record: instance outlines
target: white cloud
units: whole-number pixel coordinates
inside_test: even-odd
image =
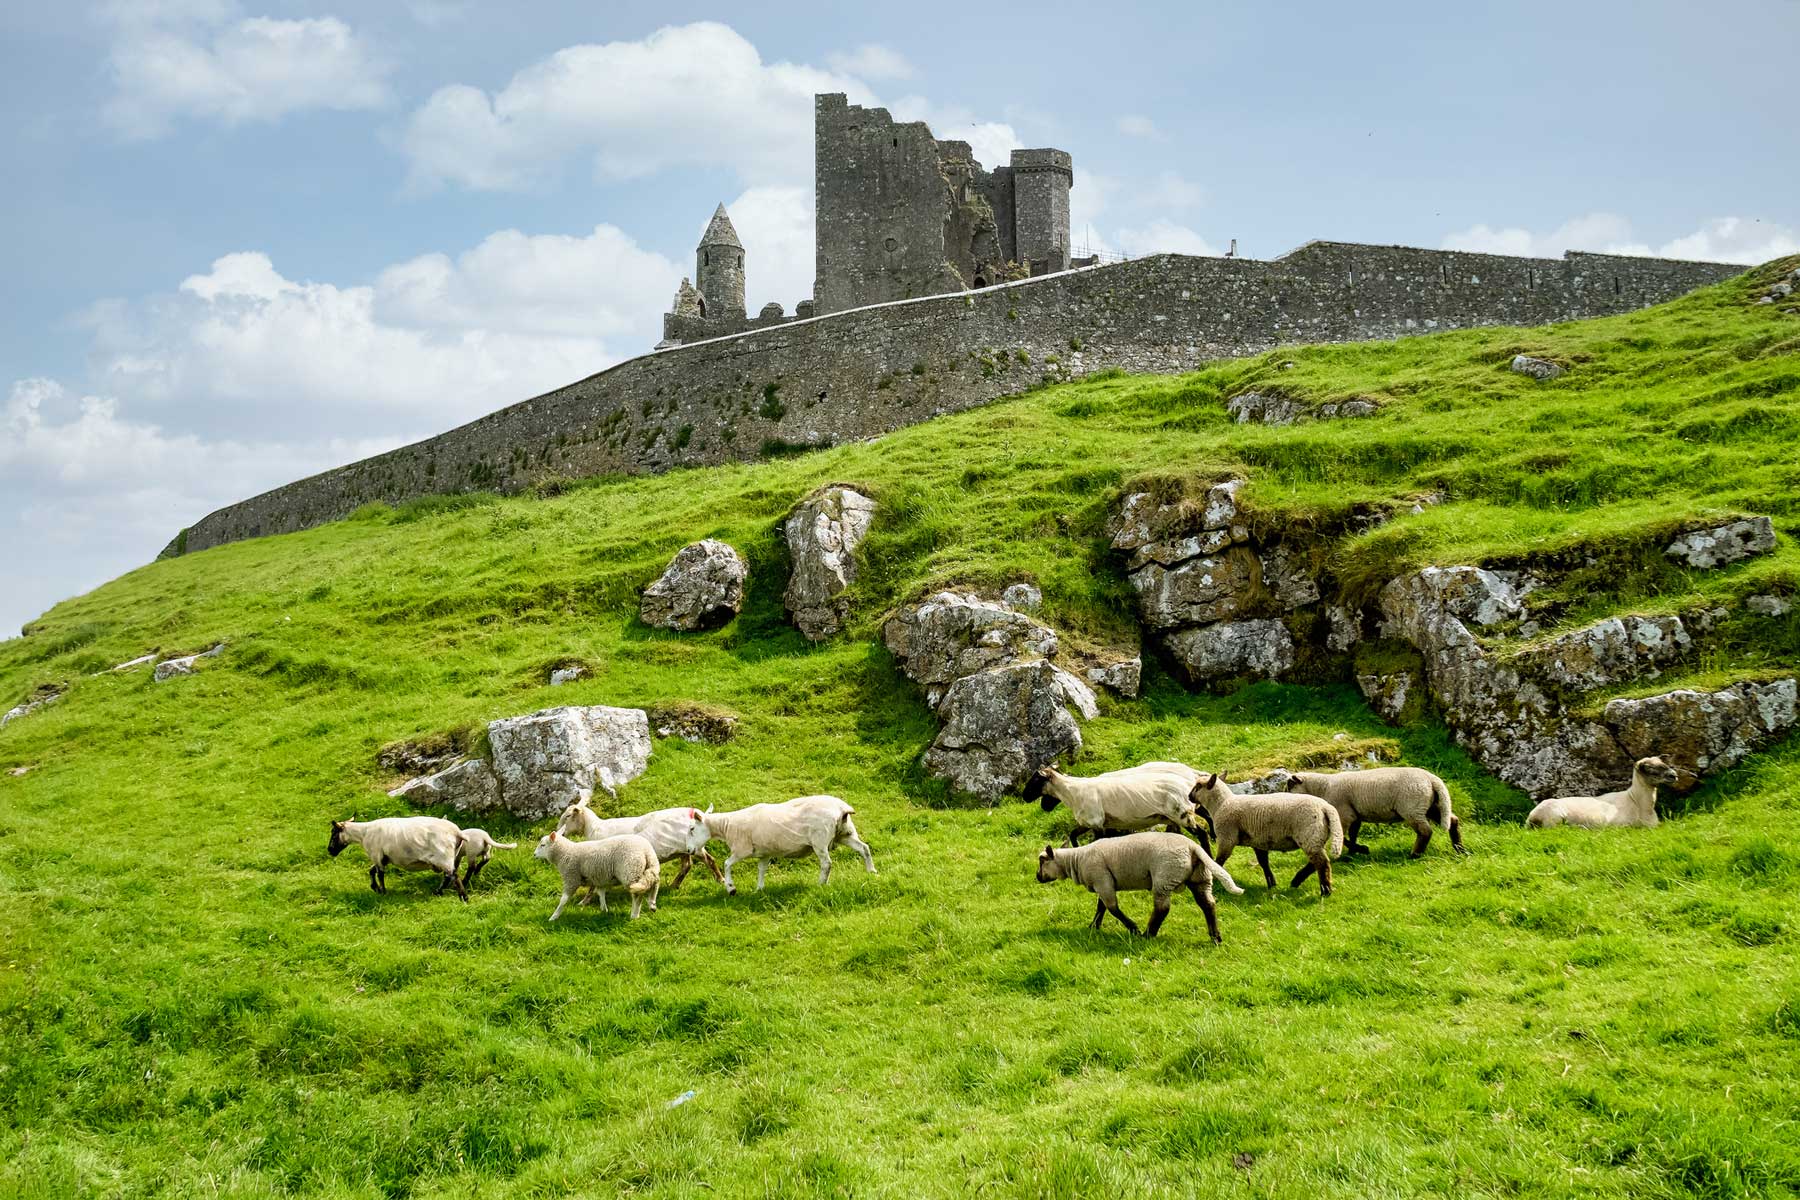
[[[1171,171],[1165,171],[1147,186],[1138,191],[1136,198],[1139,203],[1150,209],[1187,209],[1199,206],[1206,198],[1206,188]]]
[[[975,158],[988,169],[1009,164],[1011,150],[1022,146],[1021,138],[1010,123],[981,120],[969,110],[955,106],[937,106],[921,96],[911,95],[895,101],[889,108],[896,121],[926,121],[937,140],[957,140],[969,143]]]
[[[1158,253],[1172,253],[1201,256],[1215,256],[1221,253],[1200,234],[1188,227],[1159,217],[1140,227],[1120,229],[1117,233],[1118,245],[1125,254],[1135,257]]]
[[[519,189],[538,181],[571,155],[591,155],[596,175],[606,178],[634,178],[673,166],[729,167],[756,183],[792,179],[811,155],[813,95],[818,92],[848,92],[854,102],[869,102],[868,90],[856,78],[802,65],[763,62],[755,46],[724,24],[706,22],[659,29],[643,40],[570,46],[518,72],[505,87],[492,94],[461,84],[441,88],[411,116],[402,139],[416,185],[449,182],[479,189]]]
[[[1559,258],[1566,249],[1625,255],[1641,255],[1753,264],[1800,251],[1800,234],[1791,228],[1766,220],[1729,217],[1708,220],[1700,229],[1653,246],[1635,236],[1630,222],[1620,215],[1601,212],[1577,217],[1542,235],[1520,227],[1495,228],[1482,224],[1446,236],[1440,245],[1446,249],[1536,257]]]
[[[274,120],[293,112],[315,109],[350,110],[378,107],[387,101],[387,66],[346,23],[333,16],[292,20],[257,17],[233,20],[231,9],[217,3],[117,6],[109,12],[114,28],[109,64],[115,91],[104,111],[109,125],[128,138],[155,138],[167,132],[176,117],[213,119],[229,125]]]
[[[896,80],[909,78],[915,73],[912,64],[898,52],[888,47],[877,44],[865,44],[849,52],[834,52],[827,55],[827,64],[833,71],[867,80]]]
[[[1127,136],[1153,140],[1162,140],[1166,137],[1150,117],[1139,114],[1127,114],[1117,118],[1118,131]]]

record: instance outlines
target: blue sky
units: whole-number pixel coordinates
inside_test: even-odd
[[[989,163],[1012,145],[1057,145],[1075,156],[1074,240],[1113,250],[1277,255],[1313,237],[1534,253],[1597,248],[1750,262],[1800,250],[1800,127],[1791,114],[1800,0],[1721,0],[1715,3],[1301,4],[765,5],[147,0],[141,3],[0,8],[0,143],[10,185],[0,190],[0,556],[0,636],[62,599],[148,560],[175,531],[212,508],[307,473],[432,433],[646,350],[713,206],[724,199],[747,245],[750,306],[803,299],[811,289],[811,92],[838,89],[972,142]]]

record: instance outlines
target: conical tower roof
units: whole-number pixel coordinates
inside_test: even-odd
[[[726,246],[739,249],[744,248],[731,222],[724,205],[720,202],[699,244],[705,246]]]

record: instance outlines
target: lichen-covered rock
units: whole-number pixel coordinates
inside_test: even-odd
[[[747,562],[732,546],[712,538],[689,544],[679,551],[661,576],[644,590],[640,605],[640,618],[648,625],[686,632],[716,628],[730,622],[741,609],[748,572]]]
[[[157,663],[153,671],[153,680],[160,682],[179,676],[192,675],[200,659],[217,657],[225,649],[225,643],[219,642],[205,652],[168,659]]]
[[[643,710],[598,706],[545,709],[525,716],[495,720],[488,725],[492,769],[499,779],[504,807],[527,820],[552,814],[576,799],[581,792],[596,786],[615,796],[619,787],[644,773],[652,751],[647,714]]]
[[[1283,609],[1292,610],[1315,603],[1320,599],[1320,589],[1316,580],[1308,573],[1306,560],[1283,543],[1265,551],[1261,556],[1263,584]]]
[[[1551,361],[1518,353],[1511,361],[1510,369],[1516,373],[1523,374],[1541,382],[1557,378],[1565,373],[1565,368]]]
[[[1359,418],[1373,415],[1379,411],[1379,404],[1366,398],[1356,397],[1337,402],[1327,402],[1319,407],[1316,414],[1323,419],[1346,418]]]
[[[1211,486],[1201,501],[1197,503],[1184,500],[1168,503],[1160,502],[1149,493],[1132,493],[1123,497],[1108,524],[1107,531],[1113,550],[1132,551],[1150,543],[1183,537],[1198,532],[1228,530],[1239,514],[1235,495],[1243,486],[1243,480],[1231,479]]]
[[[1142,664],[1141,657],[1135,657],[1088,667],[1084,673],[1086,680],[1092,685],[1105,687],[1121,697],[1136,698],[1140,692]]]
[[[1234,536],[1234,530],[1227,529],[1206,532],[1191,536],[1146,543],[1131,550],[1126,565],[1127,572],[1134,572],[1145,565],[1153,563],[1168,567],[1205,555],[1213,555],[1246,538]]]
[[[577,665],[555,668],[550,673],[548,681],[550,686],[562,686],[576,681],[584,677],[588,673],[584,667]]]
[[[842,630],[847,610],[842,595],[857,576],[856,552],[871,526],[877,504],[870,498],[848,487],[834,486],[823,489],[801,503],[787,519],[782,529],[793,565],[783,601],[794,624],[809,640],[821,641]]]
[[[442,769],[462,758],[465,738],[455,732],[439,732],[387,743],[377,751],[376,758],[379,765],[391,772],[419,775]]]
[[[1279,395],[1254,392],[1247,392],[1227,400],[1226,411],[1237,424],[1258,423],[1276,426],[1290,425],[1308,415],[1310,410],[1298,401]]]
[[[1127,581],[1137,595],[1140,618],[1145,626],[1156,632],[1226,619],[1239,613],[1254,596],[1258,570],[1257,557],[1247,549],[1235,548],[1225,553],[1187,560],[1168,568],[1153,562],[1129,574]]]
[[[655,706],[648,710],[649,723],[659,737],[678,737],[687,742],[699,744],[724,744],[734,738],[739,719],[736,714],[711,706],[685,702],[672,702]]]
[[[1426,643],[1449,645],[1474,644],[1466,626],[1486,628],[1521,618],[1525,610],[1514,588],[1494,572],[1470,566],[1428,567],[1414,574],[1390,581],[1383,589],[1378,600],[1388,627],[1387,636],[1401,636],[1423,650]]]
[[[1348,651],[1361,641],[1363,635],[1361,613],[1355,609],[1340,605],[1330,605],[1325,610],[1327,625],[1326,643],[1329,650],[1340,653]]]
[[[1410,671],[1393,671],[1382,674],[1360,674],[1356,677],[1358,686],[1368,703],[1378,714],[1391,723],[1400,724],[1417,706],[1416,676]]]
[[[1740,683],[1712,693],[1683,689],[1641,699],[1619,699],[1608,702],[1602,715],[1617,741],[1632,758],[1658,755],[1675,765],[1703,775],[1737,765],[1754,749],[1794,727],[1796,716],[1796,680],[1786,679],[1768,683]]]
[[[1286,626],[1278,620],[1263,619],[1218,623],[1180,631],[1164,636],[1164,644],[1191,683],[1206,683],[1242,677],[1278,679],[1294,666],[1296,654],[1295,642]]]
[[[462,761],[436,773],[411,779],[388,793],[390,797],[405,799],[416,806],[445,805],[462,811],[485,812],[503,807],[500,782],[485,760],[471,759]]]
[[[1710,570],[1773,551],[1776,543],[1771,518],[1760,516],[1735,521],[1711,528],[1689,531],[1671,542],[1665,550],[1667,556],[1692,568]]]
[[[1004,588],[1001,598],[1003,603],[1019,611],[1035,611],[1042,606],[1042,594],[1040,588],[1028,583],[1016,583]]]
[[[1752,595],[1745,600],[1745,608],[1753,614],[1769,617],[1779,617],[1787,614],[1792,608],[1791,602],[1786,598],[1772,594]]]
[[[1688,653],[1693,643],[1680,619],[1673,616],[1629,616],[1609,618],[1561,635],[1520,655],[1518,664],[1529,673],[1573,693],[1589,691],[1655,674]]]
[[[1057,687],[1065,702],[1076,710],[1083,719],[1092,720],[1098,716],[1097,697],[1091,688],[1083,681],[1060,667],[1053,668]]]
[[[156,661],[157,655],[153,652],[127,661],[110,668],[110,672],[117,673],[132,670],[138,667],[151,664]]]
[[[935,776],[946,780],[954,789],[992,802],[1043,766],[1081,746],[1079,726],[1068,711],[1064,685],[1051,663],[1036,661],[992,668],[962,677],[950,685],[941,707],[945,723],[924,757],[925,767]]]
[[[899,661],[903,672],[926,689],[927,702],[936,708],[945,699],[945,690],[958,679],[992,668],[1054,657],[1058,648],[1058,636],[1048,627],[1003,605],[952,592],[940,592],[917,604],[905,606],[883,625],[883,641]]]
[[[67,690],[67,684],[44,684],[36,688],[17,705],[0,716],[0,726],[33,713],[59,700]]]
[[[1296,772],[1283,768],[1278,768],[1264,774],[1234,781],[1228,781],[1227,786],[1234,793],[1240,795],[1261,795],[1279,792],[1292,792],[1298,781]]]

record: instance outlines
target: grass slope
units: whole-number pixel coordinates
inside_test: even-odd
[[[1032,882],[1035,852],[1065,821],[1023,806],[961,808],[916,766],[936,724],[874,637],[884,611],[934,585],[1038,581],[1050,621],[1079,643],[1133,642],[1126,591],[1099,535],[1107,504],[1132,480],[1172,486],[1240,469],[1262,520],[1333,528],[1356,506],[1441,489],[1452,501],[1340,544],[1330,565],[1352,597],[1408,564],[1549,557],[1569,567],[1551,606],[1563,623],[1800,589],[1800,321],[1749,303],[1772,268],[1654,311],[1580,324],[1296,350],[1179,377],[1093,379],[806,458],[572,487],[556,497],[442,499],[152,565],[58,608],[0,651],[0,702],[64,679],[71,693],[0,736],[0,1195],[500,1196],[1421,1195],[1753,1196],[1800,1193],[1799,749],[1793,740],[1712,782],[1656,832],[1523,831],[1523,798],[1478,771],[1435,726],[1386,728],[1348,687],[1253,686],[1225,696],[1189,695],[1148,663],[1146,694],[1085,725],[1084,772],[1165,756],[1230,771],[1290,761],[1362,739],[1448,777],[1475,856],[1405,861],[1410,835],[1374,832],[1375,858],[1343,866],[1337,895],[1262,891],[1249,856],[1231,862],[1250,894],[1221,902],[1224,947],[1209,947],[1197,910],[1179,908],[1154,944],[1086,930],[1087,893]],[[741,736],[722,748],[663,741],[626,804],[741,804],[824,790],[849,798],[882,874],[842,859],[825,890],[807,862],[773,870],[768,892],[729,900],[702,875],[640,923],[578,909],[550,927],[554,877],[522,849],[489,865],[469,906],[433,897],[421,876],[374,897],[358,864],[323,855],[328,818],[394,812],[373,753],[384,742],[562,703],[652,704],[677,698],[741,713]],[[778,521],[797,497],[829,480],[857,482],[882,502],[847,637],[811,648],[781,620]],[[754,565],[747,612],[716,634],[664,637],[635,623],[635,594],[680,544],[703,535],[731,540]],[[1692,576],[1665,565],[1654,534],[1693,517],[1769,512],[1784,536],[1777,554],[1735,570]],[[1231,426],[1222,400],[1252,386],[1317,400],[1375,396],[1377,417],[1280,429]],[[1795,617],[1733,626],[1694,679],[1793,666],[1800,630]],[[200,649],[222,637],[231,647],[189,680],[93,673],[147,651]],[[1570,375],[1540,386],[1504,369],[1515,350],[1568,362]],[[547,668],[570,659],[591,665],[591,678],[550,691]],[[539,831],[491,817],[488,829],[529,840]]]

